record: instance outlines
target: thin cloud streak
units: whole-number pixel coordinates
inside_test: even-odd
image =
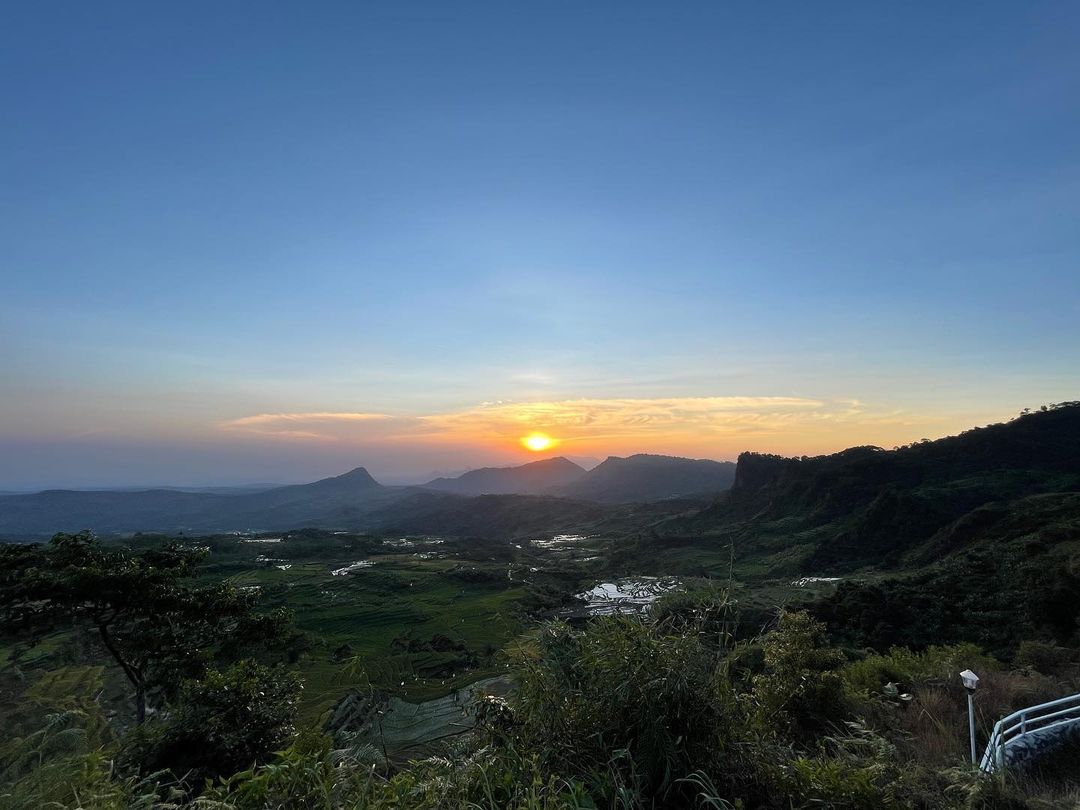
[[[347,425],[381,423],[395,418],[387,414],[356,412],[319,412],[279,413],[266,413],[237,418],[220,424],[219,428],[226,431],[249,433],[283,439],[303,439],[333,441],[343,438],[340,431],[334,430],[334,426],[343,424]]]
[[[393,418],[387,414],[375,413],[323,412],[302,412],[300,413],[266,413],[243,417],[224,423],[222,427],[229,429],[256,427],[266,425],[272,425],[282,422],[362,422]]]

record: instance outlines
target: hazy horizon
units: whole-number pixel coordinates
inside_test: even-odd
[[[341,466],[335,468],[318,466],[320,462],[307,460],[303,457],[259,460],[252,469],[256,471],[275,470],[282,474],[282,478],[261,480],[251,477],[198,478],[198,473],[189,472],[187,478],[102,481],[99,470],[94,470],[95,478],[54,479],[26,484],[0,486],[0,492],[26,493],[52,489],[73,489],[96,490],[154,488],[214,488],[279,486],[305,483],[341,475],[361,467],[382,484],[393,486],[422,484],[439,477],[457,477],[468,471],[486,467],[510,467],[564,456],[588,471],[610,456],[623,457],[642,453],[735,463],[738,454],[720,458],[681,453],[639,450],[601,456],[583,456],[554,451],[540,453],[524,451],[518,454],[452,468],[378,469],[364,463],[362,459],[348,461],[349,445],[334,448],[341,456]],[[997,422],[1003,422],[1017,416],[1019,412],[986,423],[964,425],[946,434],[918,437],[933,440]],[[856,446],[848,444],[812,453],[780,453],[791,456],[828,454]],[[244,457],[231,448],[226,460],[234,464]],[[896,446],[863,441],[861,444],[879,446],[889,449]],[[769,450],[746,448],[750,452],[774,452]],[[912,439],[901,444],[908,444],[919,439]]]
[[[322,5],[317,8],[120,2],[103,5],[12,6],[0,35],[0,91],[8,121],[0,133],[0,490],[153,485],[209,486],[317,480],[361,465],[387,481],[482,466],[509,466],[551,454],[601,457],[646,452],[731,461],[742,450],[809,456],[867,443],[889,447],[1008,419],[1026,407],[1078,398],[1080,355],[1079,105],[1075,104],[1080,9],[1072,5],[989,3],[926,9],[870,6],[572,5]]]

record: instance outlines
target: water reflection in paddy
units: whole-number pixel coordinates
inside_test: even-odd
[[[682,583],[675,577],[654,577],[638,576],[598,584],[591,589],[575,596],[586,603],[584,610],[585,615],[607,615],[617,613],[645,613],[654,601],[662,595],[682,589]]]

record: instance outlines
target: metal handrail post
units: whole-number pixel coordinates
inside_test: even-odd
[[[976,743],[973,698],[973,690],[969,689],[967,694],[968,706],[969,728],[970,745],[971,761],[973,765],[977,765]]]

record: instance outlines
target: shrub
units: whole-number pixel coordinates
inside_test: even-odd
[[[339,810],[346,807],[367,810],[459,810],[463,808],[520,808],[524,810],[582,810],[596,806],[580,783],[541,772],[536,755],[523,756],[513,747],[494,749],[487,747],[412,762],[408,768],[391,776],[381,773],[359,749],[332,750],[326,737],[312,731],[299,736],[292,746],[284,751],[271,764],[241,772],[209,789],[195,804],[205,810],[250,810],[305,808],[316,810]]]
[[[957,681],[960,670],[971,668],[981,673],[999,669],[1000,665],[976,645],[966,643],[949,646],[932,646],[921,652],[917,652],[901,647],[892,647],[887,654],[870,654],[863,659],[845,665],[842,674],[846,685],[855,692],[870,693],[879,692],[884,685],[891,682],[899,685],[906,692],[930,683],[949,684]]]
[[[604,617],[578,631],[558,622],[540,630],[533,644],[518,651],[519,689],[515,705],[518,744],[525,750],[541,752],[545,770],[578,776],[592,792],[608,801],[625,789],[648,796],[663,796],[673,789],[675,780],[701,767],[714,772],[723,767],[733,702],[716,675],[717,654],[703,646],[695,634],[667,635],[656,625],[625,617]]]
[[[197,804],[203,807],[226,807],[236,810],[258,810],[262,808],[331,808],[340,806],[340,802],[360,792],[370,773],[356,767],[352,760],[332,756],[330,739],[321,733],[310,731],[300,734],[288,748],[278,754],[271,764],[235,773],[206,791]]]
[[[716,649],[726,649],[731,647],[735,639],[736,623],[734,604],[730,601],[726,590],[718,588],[704,588],[695,590],[673,592],[662,597],[652,606],[652,620],[666,633],[693,633],[705,644]]]
[[[862,722],[848,722],[840,733],[823,738],[819,741],[813,754],[800,756],[784,768],[776,792],[786,798],[785,805],[795,808],[817,808],[821,807],[875,810],[882,808],[945,807],[953,805],[942,800],[941,791],[944,782],[936,773],[913,767],[889,740]]]
[[[0,748],[0,806],[4,810],[39,810],[43,808],[79,807],[88,810],[132,810],[174,807],[166,800],[172,798],[167,786],[158,786],[159,774],[144,779],[117,775],[109,750],[98,746],[97,733],[101,720],[95,708],[87,711],[72,709],[48,715],[41,727],[28,735],[7,740]]]
[[[257,762],[267,760],[272,752],[287,742],[293,731],[292,723],[301,682],[294,673],[269,668],[246,659],[223,671],[211,671],[201,681],[185,681],[174,713],[161,720],[149,723],[131,733],[125,741],[125,761],[134,764],[143,772],[169,769],[179,777],[191,771],[197,778],[232,774]]]
[[[1074,651],[1051,643],[1032,640],[1024,640],[1019,646],[1015,660],[1017,665],[1029,667],[1037,672],[1048,675],[1055,674],[1074,658]]]
[[[792,737],[797,741],[811,739],[846,718],[849,712],[839,671],[845,659],[840,651],[826,645],[825,626],[805,612],[781,613],[776,629],[763,640],[765,671],[752,679],[753,720],[760,730]]]

